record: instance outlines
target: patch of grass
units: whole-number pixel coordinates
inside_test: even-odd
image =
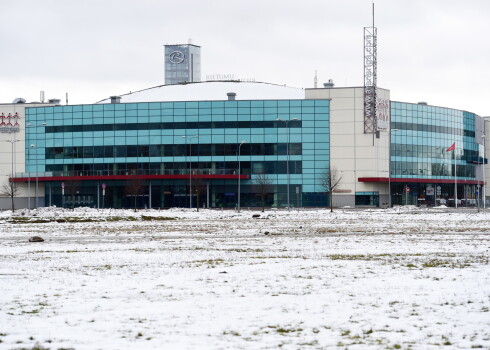
[[[392,255],[388,254],[377,254],[373,255],[369,254],[368,255],[358,254],[334,254],[326,256],[333,260],[359,260],[363,261],[378,260],[382,260],[382,258],[390,257]]]
[[[314,340],[310,342],[300,343],[298,344],[301,346],[314,346],[318,345],[318,340]]]
[[[112,217],[108,217],[107,216],[106,221],[113,222],[122,221],[123,219],[122,217],[118,216],[114,216]]]
[[[28,217],[12,217],[11,220],[14,221],[28,221],[31,219]]]
[[[438,258],[435,259],[432,259],[425,262],[421,265],[425,268],[434,267],[444,267],[449,265],[451,261],[447,260],[436,259]]]
[[[30,311],[22,311],[23,314],[38,314],[41,309],[34,309]]]
[[[207,264],[212,266],[217,265],[218,265],[224,262],[224,259],[222,259],[218,258],[218,259],[198,260],[190,262],[192,263],[203,264]]]
[[[15,350],[48,350],[50,349],[43,346],[38,343],[37,343],[31,348],[24,348],[26,347],[19,348],[15,348]],[[21,342],[16,342],[19,343],[23,343]]]
[[[296,328],[285,328],[281,327],[276,329],[276,332],[280,334],[285,334],[297,332],[301,332],[304,330],[300,328],[294,329]]]
[[[148,216],[142,215],[141,218],[142,221],[162,221],[175,220],[175,218],[171,217],[152,216]]]
[[[223,335],[241,336],[241,334],[239,332],[235,331],[225,331],[224,330]]]
[[[64,218],[66,222],[73,223],[81,223],[90,222],[94,222],[101,221],[96,219],[90,218],[72,217],[67,217],[65,218]]]

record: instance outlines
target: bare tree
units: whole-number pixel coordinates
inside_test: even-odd
[[[205,182],[200,178],[195,178],[193,181],[193,187],[192,192],[196,194],[196,203],[197,211],[199,211],[200,203],[200,198],[205,194],[207,190],[207,186]]]
[[[142,181],[136,176],[132,175],[134,176],[129,176],[126,182],[125,189],[126,196],[127,195],[133,197],[134,206],[134,210],[136,213],[137,209],[137,196],[143,194],[144,189],[144,185]]]
[[[19,191],[19,188],[16,182],[12,181],[12,178],[8,177],[10,178],[4,182],[0,187],[0,193],[3,195],[11,198],[11,206],[12,214],[14,213],[15,209],[14,199]]]
[[[329,193],[329,199],[330,209],[333,213],[333,193],[339,186],[341,182],[342,178],[342,173],[334,167],[328,168],[323,171],[320,178],[322,189],[323,187],[324,191]]]
[[[75,180],[70,180],[72,181],[66,181],[66,186],[65,184],[66,191],[70,199],[71,203],[71,208],[73,209],[75,206],[75,198],[78,193],[79,193],[80,185],[79,181]]]
[[[267,195],[271,192],[272,188],[272,179],[266,174],[261,173],[263,174],[258,174],[255,176],[254,183],[254,188],[256,192],[260,195],[261,200],[262,212],[266,211],[265,210],[265,199]]]

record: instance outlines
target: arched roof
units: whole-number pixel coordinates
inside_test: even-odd
[[[255,82],[225,81],[211,81],[207,82],[190,83],[158,86],[126,94],[117,95],[121,97],[121,103],[150,102],[171,101],[185,101],[228,100],[227,93],[232,92],[236,93],[236,100],[281,99],[305,99],[305,92],[303,89],[267,83]],[[96,103],[110,103],[110,98],[109,97]]]

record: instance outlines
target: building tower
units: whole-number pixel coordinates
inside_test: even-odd
[[[200,53],[201,47],[188,43],[190,44],[165,45],[165,85],[192,82],[201,82]]]

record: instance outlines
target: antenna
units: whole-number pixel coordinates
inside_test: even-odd
[[[44,91],[40,91],[40,102],[43,103],[44,103],[45,93]]]
[[[314,84],[314,88],[316,89],[318,84],[317,83],[318,79],[317,81],[317,71],[315,70]]]
[[[68,92],[66,92],[66,105],[68,105]]]
[[[377,98],[377,29],[374,25],[374,0],[372,3],[372,27],[364,27],[364,133],[368,134],[373,133],[373,146],[374,144],[374,136],[379,137],[378,131],[376,106]]]
[[[374,0],[372,2],[372,28],[376,27],[375,26],[375,7]]]

